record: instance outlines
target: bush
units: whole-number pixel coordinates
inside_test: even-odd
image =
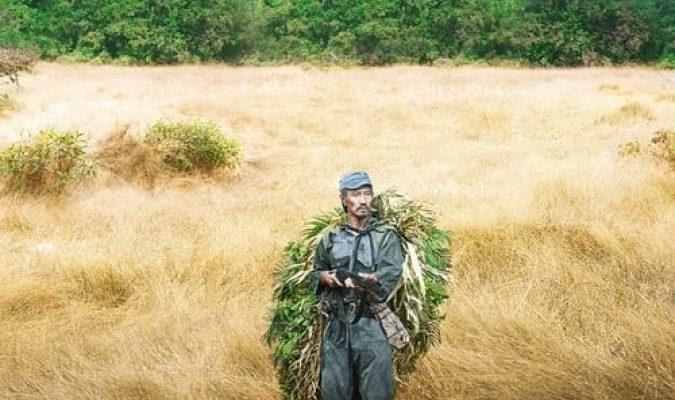
[[[81,181],[88,176],[94,174],[96,165],[93,159],[87,155],[84,134],[76,131],[69,131],[61,132],[50,128],[39,132],[36,136],[22,143],[16,143],[0,152],[0,175],[4,176],[7,189],[17,192],[44,193],[61,194],[69,183]]]
[[[169,63],[214,60],[241,62],[251,58],[261,61],[304,61],[343,60],[371,64],[402,62],[428,63],[440,58],[462,58],[470,60],[519,60],[541,65],[590,65],[610,63],[660,62],[666,67],[673,67],[675,9],[673,0],[443,0],[364,0],[360,1],[328,0],[218,0],[189,2],[178,0],[82,0],[78,1],[62,0],[36,1],[4,0],[0,10],[0,44],[33,48],[44,58],[53,58],[65,55],[104,62],[122,59],[130,63]]]
[[[248,44],[250,34],[250,20],[253,15],[253,3],[240,0],[217,0],[188,2],[179,0],[112,0],[108,1],[88,0],[73,1],[65,0],[33,1],[3,0],[0,13],[0,43],[37,47],[41,56],[45,58],[53,58],[64,55],[73,55],[86,59],[99,59],[104,61],[126,57],[137,63],[171,63],[198,60],[231,60],[236,58]]]
[[[179,172],[195,172],[199,171],[210,172],[221,167],[233,169],[241,163],[241,149],[237,142],[224,136],[218,126],[212,123],[196,122],[186,123],[182,122],[172,123],[161,121],[152,126],[148,131],[143,142],[157,151],[164,165],[171,170]]]
[[[36,57],[26,51],[10,48],[0,48],[0,78],[7,76],[13,84],[18,84],[18,74],[24,72],[29,72],[36,61]]]

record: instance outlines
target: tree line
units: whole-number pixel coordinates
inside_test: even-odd
[[[675,67],[675,0],[292,0],[0,0],[0,46],[30,49],[46,59],[67,56],[77,59],[137,63],[173,63],[205,61],[248,62],[295,62],[302,61],[349,62],[372,65],[400,62],[431,63],[439,59],[510,60],[537,65],[571,66],[622,63],[657,63]]]

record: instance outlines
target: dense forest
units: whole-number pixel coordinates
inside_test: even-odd
[[[47,59],[63,57],[79,60],[132,63],[173,63],[207,61],[246,62],[344,62],[373,65],[401,62],[412,63],[431,63],[439,59],[513,61],[527,64],[565,66],[625,63],[652,63],[671,67],[675,65],[675,0],[311,0],[0,0],[0,46],[29,49]]]

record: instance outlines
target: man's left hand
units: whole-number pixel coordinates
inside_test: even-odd
[[[359,273],[358,275],[370,282],[377,282],[378,280],[376,275],[371,273]]]

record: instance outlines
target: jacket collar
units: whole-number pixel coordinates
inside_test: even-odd
[[[368,219],[363,229],[359,230],[350,226],[346,221],[340,224],[340,228],[344,230],[349,230],[353,232],[360,233],[358,234],[366,233],[376,228],[379,224],[379,220],[371,215]]]

